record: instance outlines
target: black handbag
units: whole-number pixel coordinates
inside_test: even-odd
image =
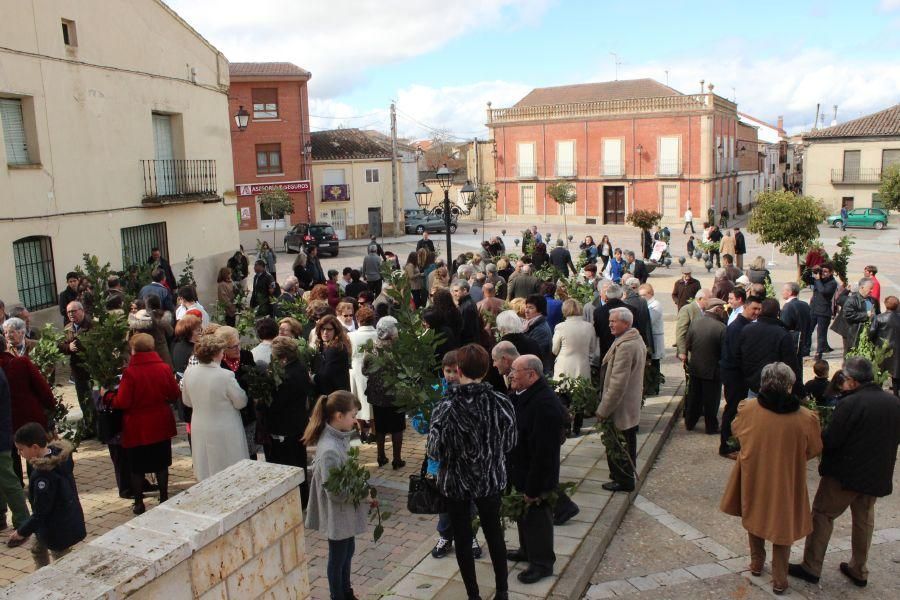
[[[96,415],[96,432],[98,440],[102,443],[108,444],[114,438],[122,431],[122,410],[112,408],[112,402],[115,395],[115,391],[107,391],[102,395]]]
[[[420,514],[431,515],[446,512],[446,500],[437,489],[435,479],[427,475],[428,458],[426,457],[423,462],[421,470],[419,474],[410,475],[409,488],[407,502],[407,509],[412,514]]]

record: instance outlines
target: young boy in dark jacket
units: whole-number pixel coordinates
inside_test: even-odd
[[[33,511],[31,517],[17,528],[10,536],[10,543],[19,545],[33,533],[36,539],[31,551],[37,568],[50,564],[50,554],[55,561],[69,552],[71,547],[86,537],[84,514],[79,499],[73,473],[74,463],[72,457],[73,446],[65,440],[58,440],[49,443],[46,431],[39,424],[31,422],[21,427],[15,434],[15,444],[19,452],[33,467],[29,482],[29,497]]]

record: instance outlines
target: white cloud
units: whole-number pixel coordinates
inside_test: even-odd
[[[708,58],[687,58],[629,66],[620,69],[620,79],[650,77],[665,83],[665,69],[669,70],[669,85],[685,93],[698,93],[700,79],[714,83],[716,93],[730,99],[736,94],[739,110],[773,124],[779,115],[784,116],[786,130],[797,131],[810,128],[814,121],[817,102],[826,116],[826,125],[831,121],[834,105],[838,105],[838,121],[843,122],[900,103],[900,61],[874,58],[848,58],[829,50],[813,48],[795,50],[786,47],[782,56],[757,57],[752,49],[732,51],[730,58],[723,53],[711,52]],[[604,68],[599,72],[597,81],[612,79],[612,68]]]
[[[242,0],[166,0],[170,6],[233,61],[289,61],[311,71],[313,76],[309,89],[319,98],[328,98],[346,93],[365,80],[372,68],[432,52],[457,37],[501,25],[505,28],[534,23],[542,14],[551,0],[456,0],[450,3],[440,0],[305,0],[258,2],[249,4]]]
[[[881,0],[879,4],[879,9],[884,12],[891,12],[896,10],[900,10],[900,0]]]

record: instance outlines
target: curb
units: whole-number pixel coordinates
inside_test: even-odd
[[[672,393],[670,401],[653,430],[649,434],[638,455],[639,475],[635,490],[628,495],[614,494],[602,511],[598,519],[591,528],[565,568],[559,574],[558,581],[547,597],[556,600],[580,600],[590,585],[590,580],[634,500],[640,492],[642,486],[660,451],[677,423],[683,404],[683,394],[679,395],[685,385],[683,379]]]

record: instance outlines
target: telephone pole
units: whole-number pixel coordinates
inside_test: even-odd
[[[392,180],[392,197],[393,219],[393,235],[398,237],[399,227],[398,192],[398,177],[397,154],[397,135],[396,112],[395,103],[392,102],[390,108],[391,132],[391,158]]]

